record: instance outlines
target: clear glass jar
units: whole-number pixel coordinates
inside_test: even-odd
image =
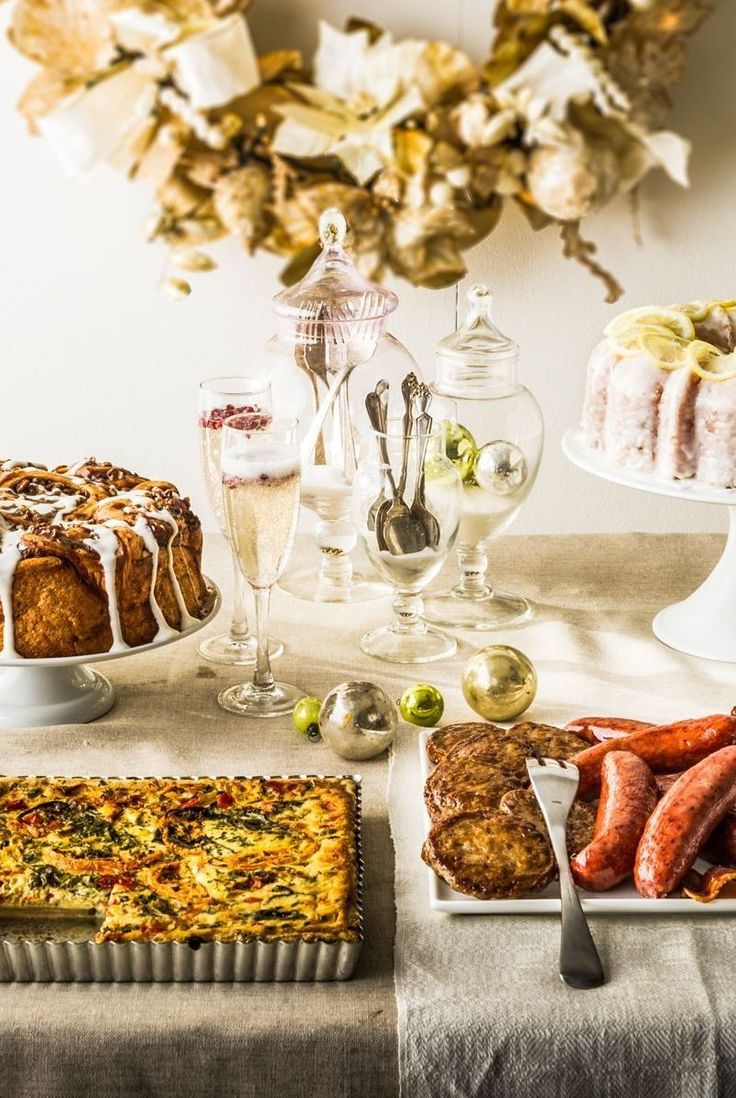
[[[363,437],[360,460],[353,488],[354,518],[362,543],[377,572],[394,588],[394,621],[361,637],[360,646],[367,654],[392,663],[425,663],[453,656],[458,646],[454,638],[422,620],[422,591],[438,575],[456,538],[462,510],[462,490],[459,475],[446,455],[441,422],[422,430],[415,424],[407,435],[399,425],[387,432],[369,431]]]
[[[376,575],[355,573],[351,558],[357,539],[351,513],[351,488],[357,465],[361,436],[370,427],[364,405],[365,396],[381,377],[390,383],[389,417],[399,417],[403,409],[400,382],[410,371],[420,372],[408,350],[386,330],[388,318],[398,305],[396,294],[363,278],[343,248],[348,225],[338,210],[326,210],[320,219],[321,252],[306,277],[274,298],[279,332],[269,343],[264,371],[272,383],[275,414],[297,416],[301,422],[302,504],[317,514],[315,537],[319,553],[319,565],[287,572],[278,583],[284,590],[306,600],[324,602],[352,602],[386,595],[389,589]]]
[[[444,426],[448,456],[458,470],[463,483],[463,512],[456,543],[460,580],[452,589],[428,595],[423,616],[433,623],[467,629],[490,630],[523,621],[531,612],[527,599],[495,590],[487,580],[489,542],[508,528],[531,491],[537,475],[543,447],[543,415],[534,397],[517,379],[519,346],[499,331],[491,315],[492,296],[486,286],[477,284],[468,291],[466,320],[458,330],[437,345],[437,373],[430,389],[454,408]]]

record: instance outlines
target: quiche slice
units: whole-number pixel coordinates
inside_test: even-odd
[[[155,782],[93,779],[59,780],[24,778],[0,780],[0,904],[9,905],[78,908],[101,907],[115,882],[133,873],[137,867],[166,855],[162,838]]]
[[[93,913],[103,918],[97,941],[287,940],[358,940],[360,936],[356,844],[356,785],[351,779],[82,779],[0,778],[0,907],[46,908]]]

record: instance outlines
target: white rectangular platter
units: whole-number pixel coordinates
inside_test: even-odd
[[[626,882],[605,893],[595,893],[579,890],[582,906],[586,914],[622,914],[629,913],[656,915],[684,914],[708,916],[713,915],[736,914],[736,898],[720,898],[708,903],[700,903],[686,898],[674,897],[651,901],[640,896],[631,882]],[[456,915],[502,914],[540,914],[560,912],[559,884],[556,880],[544,891],[525,898],[510,900],[482,900],[455,892],[427,866],[430,907],[434,910]],[[433,768],[426,751],[426,743],[433,729],[423,729],[419,737],[420,769],[423,785]],[[695,868],[703,872],[709,864],[700,859]],[[430,823],[422,800],[422,810],[429,829]]]

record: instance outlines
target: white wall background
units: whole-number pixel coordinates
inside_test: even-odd
[[[0,41],[0,190],[2,217],[0,276],[0,454],[55,462],[90,454],[177,481],[205,515],[194,433],[196,384],[206,375],[247,372],[272,330],[269,302],[276,289],[280,261],[264,255],[250,260],[229,241],[217,247],[218,272],[197,277],[194,295],[182,303],[169,300],[156,289],[163,259],[156,246],[145,244],[140,230],[150,205],[146,191],[105,169],[85,180],[67,179],[42,141],[30,138],[14,106],[30,69],[8,44]],[[523,379],[539,398],[547,420],[547,448],[538,484],[515,528],[517,532],[641,530],[719,530],[726,524],[721,509],[654,497],[596,481],[568,465],[558,449],[561,433],[578,419],[586,357],[608,317],[625,306],[713,297],[736,297],[736,3],[716,0],[716,13],[691,43],[688,75],[677,91],[671,125],[694,141],[691,191],[682,191],[658,176],[644,186],[642,207],[643,249],[632,242],[624,207],[607,210],[587,226],[605,262],[621,279],[628,292],[620,306],[605,306],[599,285],[575,264],[563,260],[554,230],[534,236],[510,208],[496,232],[469,255],[470,279],[488,281],[496,292],[498,322],[523,345]],[[489,38],[490,0],[455,0],[455,4],[433,5],[414,0],[373,0],[368,15],[397,34],[446,37],[480,57]],[[317,15],[338,23],[366,7],[351,0],[257,0],[249,21],[260,50],[290,44],[313,49]],[[400,284],[401,305],[393,329],[430,373],[433,346],[454,324],[454,291],[419,291]]]

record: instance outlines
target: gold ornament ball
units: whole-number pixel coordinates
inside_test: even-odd
[[[537,690],[537,677],[533,664],[520,650],[504,645],[490,645],[477,652],[468,662],[462,675],[462,686],[464,697],[471,708],[483,718],[492,721],[505,721],[514,719],[526,711],[535,698]]]

